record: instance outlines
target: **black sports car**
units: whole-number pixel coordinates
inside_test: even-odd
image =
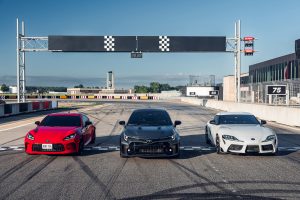
[[[124,129],[120,136],[120,156],[123,157],[139,156],[144,157],[178,157],[180,152],[180,137],[176,129],[176,126],[181,124],[181,121],[175,121],[173,124],[169,115],[167,111],[162,109],[139,109],[134,111],[131,115],[126,125],[124,121],[120,121],[119,124],[124,126]]]

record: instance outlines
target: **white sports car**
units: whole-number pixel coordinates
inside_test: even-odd
[[[267,122],[263,120],[258,121],[255,116],[249,113],[239,112],[221,112],[216,115],[213,120],[210,120],[207,124],[205,130],[206,142],[215,146],[218,153],[225,153],[229,152],[236,153],[246,153],[250,152],[259,153],[277,154],[278,140],[276,133],[272,130],[263,126]]]

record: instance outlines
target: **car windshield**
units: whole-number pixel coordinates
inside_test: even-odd
[[[128,125],[133,125],[152,126],[167,126],[172,125],[172,122],[169,115],[166,111],[154,110],[156,111],[150,110],[152,111],[147,110],[145,111],[137,111],[133,112],[129,119],[127,126]]]
[[[43,126],[52,126],[69,127],[73,127],[73,126],[77,127],[81,126],[81,120],[80,116],[46,116],[42,121],[40,125]]]
[[[258,120],[252,115],[221,115],[219,119],[219,124],[259,124]]]

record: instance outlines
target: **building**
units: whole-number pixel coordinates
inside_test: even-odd
[[[197,97],[211,97],[212,95],[210,93],[211,91],[215,91],[215,87],[211,86],[187,86],[186,91],[186,96]]]
[[[214,75],[204,76],[200,76],[190,75],[190,80],[189,84],[186,88],[186,96],[197,97],[201,97],[205,98],[206,97],[211,98],[215,96],[219,96],[218,95],[214,94],[211,93],[216,91],[215,82],[215,77]]]
[[[272,81],[281,81],[299,79],[300,77],[300,39],[299,39],[295,41],[295,53],[293,53],[282,56],[265,61],[255,64],[249,66],[249,83],[271,82]]]
[[[295,41],[295,51],[297,59],[300,59],[300,39],[299,39]]]
[[[102,90],[101,89],[93,88],[67,88],[67,94],[75,95],[88,94],[93,94],[98,93]]]
[[[235,76],[233,75],[228,75],[223,78],[223,100],[226,101],[234,101],[236,100],[235,87]],[[243,83],[247,83],[248,81],[249,73],[242,73],[240,78],[241,82],[241,84]],[[247,88],[242,86],[241,89],[241,91],[243,91],[247,90]]]
[[[241,101],[244,102],[272,103],[276,101],[282,101],[289,105],[290,101],[300,101],[300,39],[295,41],[295,53],[285,55],[275,58],[251,65],[249,67],[249,74],[241,74]],[[224,91],[223,95],[224,101],[235,101],[236,97],[235,92],[235,87],[234,76],[225,76],[223,82]],[[287,91],[286,95],[280,96],[268,96],[266,87],[269,85],[283,85],[287,87],[286,90]]]
[[[112,71],[109,71],[107,74],[107,87],[105,88],[110,89],[114,90],[115,88],[114,79],[114,75]]]
[[[103,89],[98,93],[103,94],[129,94],[133,93],[132,89],[127,90],[129,89]]]
[[[249,66],[249,83],[269,82],[272,81],[279,81],[291,79],[296,79],[300,78],[299,74],[300,68],[300,59],[296,59],[296,53],[291,53],[293,54],[290,54],[279,57],[269,60],[252,65]]]
[[[15,94],[19,91],[18,90],[17,86],[9,86],[9,93],[11,93]]]

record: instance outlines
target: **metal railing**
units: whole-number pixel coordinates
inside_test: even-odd
[[[267,82],[255,83],[245,84],[241,85],[241,102],[253,103],[266,104],[277,105],[298,106],[300,107],[300,79],[288,79],[290,80],[273,81]],[[285,85],[286,87],[286,94],[284,95],[268,95],[267,92],[267,86],[269,85]]]

